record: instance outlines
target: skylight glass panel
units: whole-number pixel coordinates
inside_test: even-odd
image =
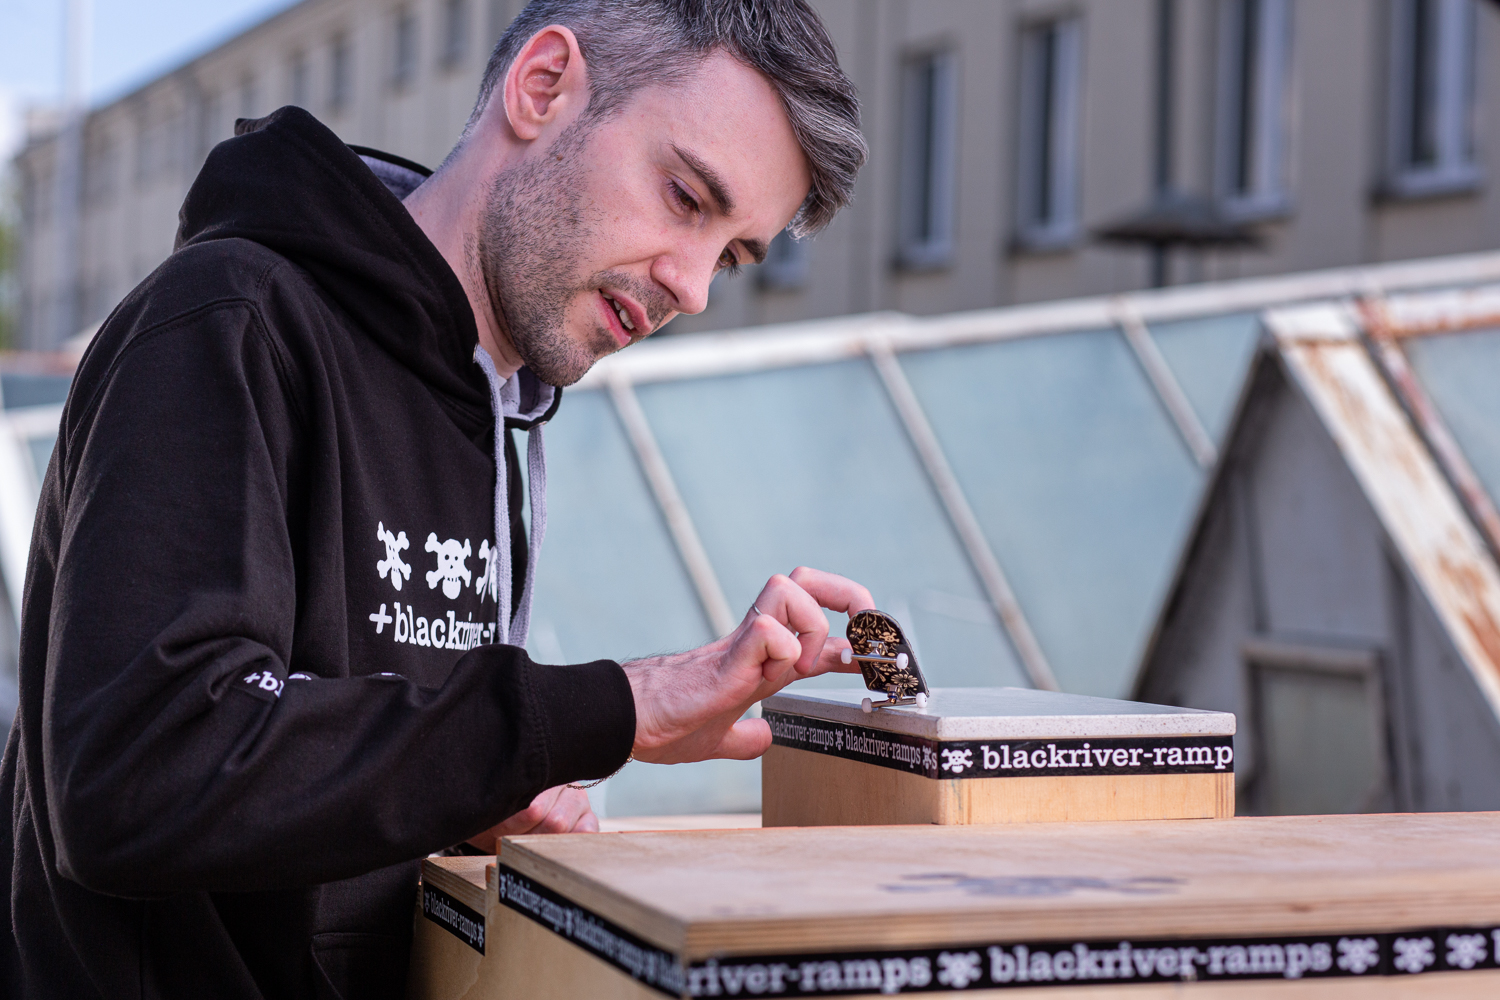
[[[878,606],[902,621],[931,684],[949,686],[1025,684],[1024,677],[872,366],[864,360],[638,387],[638,395],[735,614],[747,611],[768,577],[803,564],[849,576],[869,587]],[[858,677],[847,675],[807,682],[858,687]],[[846,619],[839,614],[833,622],[840,635]]]
[[[1415,372],[1492,500],[1500,503],[1500,393],[1497,389],[1497,375],[1500,371],[1500,328],[1405,339],[1403,344]]]
[[[1257,315],[1248,311],[1151,324],[1149,331],[1203,425],[1216,444],[1223,445],[1244,379],[1255,350],[1260,327]]]
[[[1125,343],[1115,330],[1099,330],[901,355],[902,362],[968,498],[1064,691],[1116,697],[1125,695],[1190,520],[1202,477]]]
[[[547,530],[537,570],[529,652],[543,663],[577,663],[605,657],[618,660],[697,647],[713,638],[698,600],[606,394],[595,391],[567,393],[555,418],[546,425],[548,488]]]

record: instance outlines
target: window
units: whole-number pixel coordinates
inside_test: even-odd
[[[899,220],[899,259],[903,265],[915,267],[933,267],[945,265],[952,255],[956,145],[957,77],[956,57],[950,52],[938,52],[907,61],[903,69],[903,117]]]
[[[188,134],[184,109],[174,106],[165,112],[164,117],[154,130],[153,142],[157,145],[157,155],[158,169],[169,175],[180,174],[186,167],[186,142]]]
[[[1287,209],[1285,173],[1290,24],[1288,0],[1221,0],[1219,7],[1216,155],[1216,186],[1223,207],[1230,216],[1250,217],[1281,213]]]
[[[773,239],[768,249],[766,258],[758,270],[757,277],[761,289],[779,291],[799,289],[806,285],[808,266],[808,239],[795,240],[784,230]]]
[[[1078,135],[1081,80],[1081,22],[1075,18],[1034,26],[1022,34],[1018,153],[1018,242],[1025,247],[1043,248],[1069,244],[1078,236]]]
[[[410,9],[402,8],[396,12],[394,23],[392,81],[394,87],[403,88],[411,84],[415,78],[417,58],[417,30],[416,17]]]
[[[351,47],[347,36],[341,33],[334,36],[331,45],[329,103],[331,109],[335,114],[347,107],[352,91],[352,56]]]
[[[489,38],[492,46],[503,34],[513,17],[510,0],[489,0]]]
[[[92,206],[108,205],[114,195],[117,168],[115,143],[109,133],[99,133],[89,136],[85,144],[84,191],[85,203]]]
[[[1248,804],[1255,813],[1274,815],[1368,812],[1389,808],[1386,739],[1379,656],[1375,651],[1329,646],[1289,645],[1267,640],[1254,640],[1244,649],[1252,681],[1257,758],[1248,788]]]
[[[49,224],[53,213],[54,203],[53,186],[54,174],[49,165],[47,169],[37,170],[34,166],[24,174],[23,179],[25,190],[23,198],[28,226],[40,226]]]
[[[445,0],[444,6],[443,41],[440,61],[443,66],[450,68],[455,66],[462,60],[466,48],[468,24],[468,5],[466,0]]]
[[[239,87],[239,118],[253,118],[258,102],[258,98],[255,81],[253,75],[247,72],[242,76]]]
[[[1390,175],[1388,185],[1390,193],[1399,196],[1422,196],[1472,188],[1478,181],[1473,131],[1475,60],[1475,9],[1472,0],[1394,0],[1391,30],[1392,52],[1389,140]]]
[[[198,124],[198,153],[200,160],[223,136],[221,119],[223,112],[221,94],[216,90],[209,90],[204,92],[201,100]]]
[[[152,154],[153,148],[144,109],[137,108],[133,118],[133,179],[136,187],[141,188],[145,186],[154,166]]]
[[[290,64],[291,94],[291,103],[302,108],[310,108],[310,67],[306,55],[300,51],[293,54]]]

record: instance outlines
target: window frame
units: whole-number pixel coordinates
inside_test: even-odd
[[[904,269],[925,270],[947,267],[952,261],[955,242],[959,88],[957,52],[952,47],[935,47],[909,53],[901,63],[900,139],[901,143],[897,213],[898,237],[897,264]]]
[[[1478,12],[1474,0],[1391,0],[1389,8],[1388,84],[1386,126],[1386,180],[1381,194],[1388,198],[1407,199],[1466,193],[1476,190],[1484,180],[1477,147],[1478,68],[1479,48],[1477,44]],[[1435,4],[1438,23],[1432,63],[1437,67],[1433,83],[1435,160],[1430,164],[1416,162],[1411,147],[1417,111],[1417,55],[1414,49],[1415,21],[1420,5]]]
[[[1081,238],[1082,107],[1084,92],[1084,44],[1082,15],[1072,14],[1028,24],[1021,29],[1019,40],[1016,134],[1015,242],[1018,249],[1043,251],[1072,248]]]
[[[310,58],[306,50],[298,49],[291,54],[289,61],[289,74],[290,104],[306,109],[312,109],[312,67]]]
[[[353,83],[353,74],[354,66],[352,44],[348,31],[341,30],[331,34],[329,42],[329,77],[328,108],[332,114],[339,114],[348,108],[354,92]]]
[[[1358,680],[1363,685],[1371,742],[1367,748],[1374,775],[1360,803],[1359,812],[1390,811],[1395,770],[1389,746],[1390,719],[1385,688],[1384,657],[1380,649],[1368,646],[1335,644],[1326,642],[1256,637],[1245,642],[1241,649],[1250,694],[1251,726],[1254,742],[1253,769],[1243,777],[1246,804],[1257,814],[1270,815],[1268,808],[1272,794],[1266,749],[1270,736],[1263,688],[1270,675],[1325,677]]]
[[[414,88],[419,70],[420,56],[418,21],[417,13],[414,7],[404,4],[393,9],[391,20],[391,58],[390,83],[392,90],[405,91]]]
[[[463,61],[469,45],[468,29],[471,18],[468,0],[443,0],[442,9],[443,21],[439,65],[443,68],[449,70],[457,68]]]
[[[90,208],[105,208],[113,203],[117,193],[118,171],[118,149],[114,133],[106,126],[98,126],[88,130],[84,140],[83,190],[83,204]]]
[[[1214,106],[1214,189],[1224,215],[1237,219],[1261,219],[1285,215],[1292,210],[1289,175],[1292,80],[1292,6],[1289,0],[1217,0],[1216,59]],[[1254,16],[1253,37],[1246,38],[1245,19]]]

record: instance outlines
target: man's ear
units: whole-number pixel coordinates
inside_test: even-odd
[[[505,77],[503,91],[504,110],[513,132],[524,141],[535,140],[546,127],[571,111],[586,104],[589,94],[585,64],[575,34],[566,26],[552,25],[533,35],[519,51]]]

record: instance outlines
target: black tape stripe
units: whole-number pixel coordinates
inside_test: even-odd
[[[1500,969],[1500,925],[1429,928],[1394,932],[1230,937],[986,942],[946,947],[780,954],[710,958],[684,966],[681,959],[503,865],[498,869],[501,902],[571,941],[644,984],[667,996],[837,996],[873,993],[904,994],[1067,985],[1390,977],[1442,972]],[[1170,892],[1170,880],[1129,880],[1103,887],[1128,894]],[[1023,880],[1034,890],[1056,895],[1081,888],[1068,879]],[[1006,885],[1011,893],[1036,894],[1025,887]]]
[[[586,909],[502,864],[497,869],[499,899],[502,904],[560,935],[640,982],[668,996],[683,996],[685,985],[683,966],[678,957],[648,943],[624,928]]]
[[[443,927],[482,955],[485,951],[485,917],[441,889],[424,881],[422,885],[422,912],[429,919]]]
[[[1233,736],[1147,737],[1020,740],[942,741],[788,713],[766,711],[762,714],[772,728],[773,744],[924,775],[930,779],[1153,774],[1234,773]]]
[[[1376,977],[1500,968],[1494,956],[1500,948],[1500,927],[1440,928],[1396,933],[1195,939],[1076,941],[981,944],[943,948],[722,958],[692,964],[687,971],[688,996],[839,996],[859,994],[945,993],[966,990],[1147,983]]]

